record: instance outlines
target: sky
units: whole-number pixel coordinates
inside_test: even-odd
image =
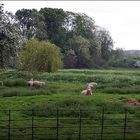
[[[65,11],[70,11],[78,13],[84,13],[89,16],[95,20],[95,24],[105,28],[105,29],[109,31],[111,36],[114,41],[114,48],[121,48],[125,50],[140,50],[140,1],[7,1],[5,0],[0,2],[4,4],[4,10],[7,11],[14,13],[19,9],[26,8],[26,9],[30,9],[34,8],[38,10],[40,10],[40,8],[48,7],[49,8],[61,8]]]

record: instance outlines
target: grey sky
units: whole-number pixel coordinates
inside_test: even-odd
[[[4,9],[13,13],[14,13],[19,9],[25,8],[30,9],[34,8],[39,10],[39,9],[44,7],[57,8],[61,8],[66,11],[70,11],[75,12],[84,13],[93,18],[94,19],[96,24],[100,26],[105,27],[110,33],[115,43],[115,47],[120,47],[126,50],[134,49],[136,50],[140,50],[140,1],[4,1],[0,2],[5,4]]]

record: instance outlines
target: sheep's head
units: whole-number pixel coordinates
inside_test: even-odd
[[[87,91],[86,95],[92,95],[92,91],[91,87],[87,87]]]
[[[89,83],[87,83],[87,86],[94,87],[92,86],[97,86],[97,83],[93,82]]]
[[[95,82],[91,82],[87,84],[93,85],[97,85],[97,83]]]

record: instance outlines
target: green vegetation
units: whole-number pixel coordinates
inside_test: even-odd
[[[131,133],[127,133],[126,136],[127,139],[133,139],[138,140],[139,136],[140,125],[140,121],[139,119],[140,115],[139,106],[126,103],[128,99],[137,100],[137,102],[140,102],[140,97],[139,95],[140,91],[139,86],[140,80],[140,73],[137,69],[123,70],[98,70],[76,69],[67,69],[65,70],[60,70],[55,73],[30,73],[25,71],[9,70],[5,71],[2,73],[4,84],[6,86],[0,87],[0,108],[6,111],[1,111],[0,120],[8,120],[8,113],[7,109],[20,110],[18,111],[13,111],[11,117],[12,120],[22,120],[26,119],[26,121],[11,121],[11,128],[20,128],[16,130],[11,129],[11,135],[24,135],[24,139],[32,139],[29,135],[32,131],[31,126],[32,110],[34,110],[35,121],[34,122],[36,127],[51,127],[49,128],[34,128],[35,134],[43,133],[46,134],[46,130],[48,135],[35,136],[37,140],[48,138],[49,139],[56,139],[56,127],[57,109],[59,109],[59,126],[60,124],[59,133],[59,137],[65,139],[69,139],[73,140],[78,139],[79,127],[79,109],[81,109],[81,117],[86,119],[82,121],[82,127],[81,131],[82,139],[93,139],[93,135],[95,139],[100,139],[100,135],[97,134],[91,135],[93,132],[97,133],[101,132],[102,109],[105,108],[105,119],[115,119],[110,121],[105,120],[104,125],[107,126],[111,126],[113,127],[104,128],[104,133],[111,132],[116,134],[104,134],[104,139],[120,140],[123,139],[123,133],[124,125],[124,110],[126,109],[128,113],[127,116],[127,131],[132,130]],[[79,94],[86,86],[86,82],[96,81],[99,84],[93,92],[93,96],[86,96]],[[32,77],[46,82],[46,86],[42,87],[28,87],[25,82]],[[5,140],[1,134],[7,135],[7,130],[1,128],[6,126],[7,121],[5,122],[0,121],[0,131],[1,129],[0,138],[3,140]],[[70,118],[78,118],[73,120]],[[17,138],[13,136],[15,140]],[[118,125],[119,127],[114,127]],[[62,119],[65,117],[66,119]],[[72,127],[74,128],[67,128]]]
[[[139,57],[125,57],[122,49],[113,50],[113,41],[109,33],[106,29],[95,25],[95,21],[85,14],[69,12],[62,9],[42,8],[38,11],[35,9],[22,9],[17,11],[15,15],[13,15],[3,10],[3,5],[0,3],[0,69],[0,100],[0,140],[9,140],[8,136],[12,134],[11,139],[18,140],[20,136],[25,140],[29,140],[33,139],[42,140],[56,140],[57,135],[59,132],[59,139],[68,140],[74,140],[79,139],[88,140],[95,139],[100,140],[102,135],[103,139],[112,140],[120,140],[125,138],[124,132],[126,131],[126,139],[131,140],[138,140],[140,136],[140,110],[140,71],[137,69],[131,69],[127,70],[123,69],[109,69],[111,67],[133,67],[136,60],[138,68],[139,61]],[[98,86],[93,91],[93,96],[87,96],[81,95],[81,91],[86,88],[87,82],[97,82]],[[47,82],[45,86],[35,87],[27,87],[27,81],[31,79]],[[62,61],[65,68],[91,68],[91,69],[59,69]],[[92,70],[92,68],[99,68],[101,70]],[[16,68],[20,69],[8,69],[9,67]],[[126,116],[123,111],[128,111]],[[101,68],[108,68],[107,71]]]
[[[17,57],[18,49],[21,44],[21,33],[17,23],[16,19],[12,13],[6,12],[4,11],[3,6],[0,2],[0,68],[7,67],[15,67],[15,66],[17,62]]]
[[[31,70],[35,70],[53,72],[59,69],[62,61],[64,68],[99,68],[122,67],[139,67],[139,61],[140,61],[138,53],[131,53],[134,55],[129,55],[130,52],[123,51],[121,48],[113,49],[114,42],[110,34],[106,29],[95,24],[95,20],[83,13],[76,13],[68,11],[64,11],[63,9],[49,8],[41,8],[39,11],[35,9],[20,9],[16,11],[15,15],[4,11],[4,5],[0,4],[0,54],[0,68],[11,67],[15,69],[18,63],[23,70],[27,70],[27,68]],[[35,58],[36,55],[39,59],[30,59],[33,57]],[[22,55],[19,55],[21,49],[22,51]],[[26,40],[26,46],[24,43]],[[42,63],[39,62],[42,60]],[[27,49],[27,45],[29,49]]]
[[[2,26],[0,26],[0,67],[2,68],[9,67],[16,68],[17,64],[19,64],[25,70],[29,69],[43,71],[47,71],[52,72],[56,71],[62,60],[64,68],[100,68],[105,67],[116,66],[120,62],[116,56],[120,57],[121,52],[117,50],[113,50],[113,40],[109,32],[105,29],[101,27],[95,25],[95,20],[85,14],[71,12],[60,9],[46,8],[42,8],[38,11],[35,9],[21,9],[16,11],[15,15],[4,11],[4,5],[0,4],[0,15],[1,17],[0,22]],[[30,58],[35,57],[36,53],[43,59],[41,64],[40,62],[40,58],[31,60]],[[18,54],[20,54],[20,50],[24,51],[25,53],[22,52],[22,56]],[[44,66],[44,60],[48,64]],[[24,50],[27,45],[29,49]],[[31,39],[34,39],[34,42],[31,43]],[[44,46],[54,46],[52,47],[42,47]],[[25,40],[28,44],[24,45]],[[61,51],[62,58],[59,56]],[[50,67],[49,71],[46,67]],[[53,65],[50,64],[52,61]],[[52,49],[57,47],[57,49]],[[116,65],[116,60],[118,61]],[[51,54],[51,56],[47,54]],[[36,65],[38,66],[36,69]],[[25,51],[28,50],[29,52]],[[36,62],[36,64],[33,63]],[[24,64],[27,63],[27,65]],[[34,65],[34,67],[31,66]]]
[[[24,47],[20,52],[19,68],[23,70],[36,71],[41,71],[54,72],[59,68],[62,66],[60,50],[56,45],[52,44],[48,41],[40,41],[40,42],[34,39],[33,39],[26,41]]]

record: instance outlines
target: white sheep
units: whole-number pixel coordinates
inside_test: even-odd
[[[98,85],[96,84],[98,83],[93,82],[89,83],[86,85],[92,88],[93,88]]]
[[[87,83],[87,88],[81,92],[81,94],[88,95],[92,95],[92,91],[95,87],[96,85],[97,87],[97,83],[93,82],[89,83]]]
[[[81,94],[88,95],[92,95],[92,91],[91,87],[87,87],[87,89],[82,91]]]
[[[33,86],[33,79],[31,79],[31,80],[27,82],[28,86]]]
[[[33,86],[44,86],[45,84],[45,82],[37,81],[33,81]]]
[[[36,79],[34,82],[33,77],[31,80],[27,82],[29,87],[30,85],[31,87],[34,86],[44,86],[45,84],[45,82],[37,81]]]

